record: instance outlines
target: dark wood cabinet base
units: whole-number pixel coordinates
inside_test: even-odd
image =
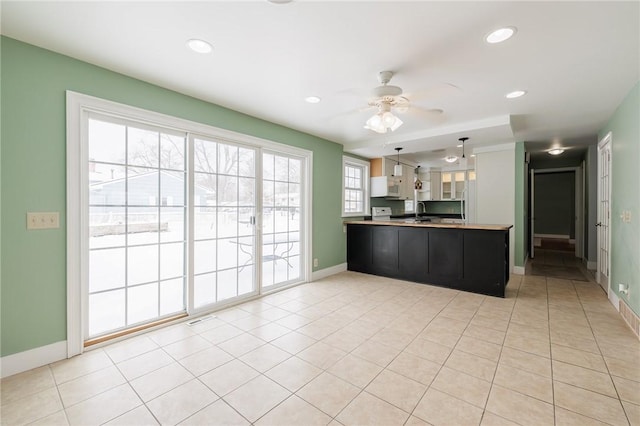
[[[347,224],[347,254],[348,270],[440,286],[494,296],[503,297],[509,277],[509,230],[488,230],[476,229],[415,227],[353,224]]]

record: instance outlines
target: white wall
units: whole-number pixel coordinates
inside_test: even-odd
[[[515,221],[515,143],[506,144],[479,148],[475,149],[476,159],[476,222],[482,224],[501,224],[514,225]],[[515,234],[513,227],[510,231],[510,272],[513,273]]]

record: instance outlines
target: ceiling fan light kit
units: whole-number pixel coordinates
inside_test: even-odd
[[[366,121],[364,128],[383,134],[389,130],[394,131],[398,129],[404,122],[391,112],[391,107],[397,107],[404,110],[408,109],[408,100],[402,96],[402,89],[397,86],[388,85],[394,73],[390,71],[383,71],[378,74],[378,79],[381,85],[372,90],[376,99],[369,102],[370,106],[378,107],[378,112]]]

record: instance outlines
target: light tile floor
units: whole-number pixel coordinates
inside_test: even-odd
[[[512,276],[504,299],[349,272],[345,272],[314,283],[299,286],[214,314],[212,318],[192,326],[180,324],[91,351],[79,356],[1,380],[2,425],[38,424],[43,425],[142,425],[169,424],[200,425],[353,425],[485,425],[512,424],[533,425],[640,424],[640,344],[595,283],[536,276]]]

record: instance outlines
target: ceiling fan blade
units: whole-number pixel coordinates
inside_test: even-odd
[[[343,112],[332,115],[329,118],[330,121],[339,120],[350,117],[356,116],[365,112],[375,110],[375,107],[371,106],[364,106],[362,107]]]
[[[416,91],[402,95],[409,99],[413,102],[419,101],[425,99],[435,99],[447,96],[452,96],[457,94],[461,92],[461,89],[459,87],[449,83],[442,83],[435,86],[425,89]]]

